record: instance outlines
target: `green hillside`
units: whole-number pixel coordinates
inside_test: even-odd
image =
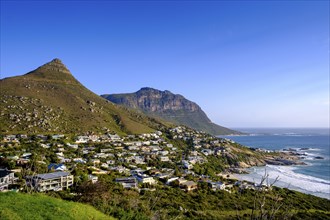
[[[120,134],[125,133],[140,133],[149,132],[164,126],[160,122],[114,104],[109,102],[95,94],[89,90],[76,80],[63,63],[58,58],[25,75],[2,79],[0,81],[0,117],[1,133],[80,133],[90,131],[112,131]]]
[[[50,197],[40,194],[33,194],[33,195],[10,192],[5,193],[0,193],[0,219],[5,220],[18,220],[22,219],[30,220],[47,219],[51,220],[52,219],[56,220],[61,219],[77,219],[81,220],[98,219],[110,220],[114,218],[108,216],[98,211],[91,206],[79,203],[74,202],[70,202]]]

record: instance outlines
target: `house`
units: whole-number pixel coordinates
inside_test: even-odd
[[[32,153],[23,153],[21,157],[23,159],[30,159],[30,158],[32,155]]]
[[[88,176],[88,180],[90,180],[93,184],[97,182],[98,181],[98,177],[90,174]]]
[[[169,185],[173,182],[179,179],[179,177],[171,177],[173,178],[169,178],[166,182],[166,185]]]
[[[92,159],[89,161],[95,165],[95,164],[99,164],[102,162],[98,159]]]
[[[109,167],[110,166],[106,163],[102,163],[101,166],[101,168],[108,169]]]
[[[60,191],[64,189],[68,189],[69,187],[73,185],[73,175],[69,175],[71,174],[67,172],[55,172],[53,173],[49,173],[39,174],[32,176],[27,177],[28,186],[29,185],[37,191],[41,192],[48,191]]]
[[[67,169],[67,167],[63,164],[58,164],[50,163],[52,164],[48,165],[48,170],[61,171],[66,171]]]
[[[125,173],[129,174],[129,169],[126,168],[122,166],[116,166],[118,167],[113,167],[109,169],[116,171],[120,173]]]
[[[134,176],[138,182],[143,183],[151,184],[152,185],[156,183],[156,182],[153,177],[151,177],[145,174],[141,174],[139,173],[135,175]]]
[[[72,160],[77,163],[82,163],[82,164],[86,163],[85,159],[79,158],[73,158]]]
[[[112,149],[110,148],[106,148],[104,149],[100,149],[101,154],[102,153],[106,153],[112,151]]]
[[[136,178],[132,177],[128,177],[126,178],[118,178],[114,181],[121,184],[123,184],[121,185],[125,188],[137,188],[137,182]]]
[[[156,152],[160,151],[162,149],[157,145],[151,145],[150,147],[151,151]]]
[[[176,181],[179,186],[186,182],[187,182],[187,180],[183,178],[180,178],[176,179]]]
[[[193,165],[188,162],[189,161],[183,160],[182,163],[183,163],[183,167],[187,169],[192,169],[193,167]]]
[[[160,179],[163,179],[164,180],[170,177],[172,175],[169,173],[158,173],[154,176]]]
[[[76,143],[87,143],[89,140],[90,139],[86,136],[78,136],[75,142]]]
[[[139,149],[138,146],[134,145],[130,145],[132,146],[128,146],[127,149],[131,151],[135,151]]]
[[[78,145],[77,144],[73,144],[67,143],[67,146],[73,149],[78,149]]]
[[[36,136],[36,137],[42,141],[47,141],[48,139],[49,138],[45,135],[40,134]]]
[[[169,162],[170,160],[168,156],[161,156],[160,159],[160,161],[165,162]]]
[[[121,141],[121,139],[119,135],[115,134],[116,135],[109,135],[109,138],[113,141]]]
[[[17,135],[7,135],[3,138],[4,142],[14,142],[19,143],[19,141],[16,136]]]
[[[117,162],[114,160],[108,160],[105,162],[109,165],[113,165]]]
[[[209,180],[208,185],[210,188],[211,189],[215,191],[216,190],[224,190],[225,188],[225,184],[224,184],[221,182],[214,182],[210,181]]]
[[[199,145],[195,145],[194,147],[195,149],[199,149],[203,146]]]
[[[214,151],[210,149],[202,149],[201,153],[202,152],[205,156],[208,156],[214,154]]]
[[[145,158],[142,156],[136,156],[132,158],[135,163],[138,164],[145,164],[144,160],[145,162]]]
[[[215,155],[221,156],[223,152],[224,154],[226,152],[226,148],[224,147],[219,147],[215,148]]]
[[[136,168],[136,169],[130,171],[130,172],[132,175],[136,174],[143,173],[146,171],[140,168]]]
[[[52,135],[52,139],[56,139],[54,140],[60,139],[66,137],[62,134],[55,134],[57,135]]]
[[[166,147],[171,148],[173,148],[173,144],[167,144]]]
[[[188,192],[194,190],[198,188],[197,185],[198,184],[193,181],[186,181],[182,183],[181,182],[180,187],[184,189]]]
[[[23,139],[27,139],[29,137],[25,134],[20,134],[16,136],[20,137],[19,138]]]
[[[158,154],[164,156],[168,155],[170,153],[167,151],[159,151]]]
[[[18,179],[18,178],[14,176],[14,172],[11,171],[6,169],[0,169],[0,191],[7,190],[8,190],[9,185],[16,183],[16,182]]]

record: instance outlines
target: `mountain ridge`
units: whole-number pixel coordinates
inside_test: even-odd
[[[134,93],[114,94],[110,94],[100,95],[104,98],[116,104],[123,105],[130,108],[136,109],[152,117],[158,117],[164,120],[166,120],[179,125],[182,124],[197,130],[201,130],[214,135],[241,134],[241,133],[218,125],[212,122],[198,104],[187,99],[183,96],[179,94],[174,94],[168,90],[162,91],[148,87],[144,87]]]

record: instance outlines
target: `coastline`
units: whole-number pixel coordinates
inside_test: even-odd
[[[262,167],[254,167],[246,168],[247,174],[232,174],[232,178],[242,181],[244,180],[250,182],[256,183],[258,184],[263,176],[268,175],[270,184],[278,177],[278,181],[274,185],[278,187],[285,188],[292,190],[298,191],[303,193],[312,195],[330,200],[330,181],[318,178],[316,178],[301,174],[297,174],[293,171],[298,167],[296,166],[285,166],[271,165],[267,165]]]
[[[330,180],[325,180],[323,179],[295,173],[294,170],[301,167],[308,166],[308,165],[304,160],[307,155],[298,151],[294,149],[284,149],[281,151],[273,151],[280,154],[277,156],[266,156],[264,159],[265,164],[263,165],[250,166],[246,164],[237,168],[230,173],[228,178],[235,179],[240,181],[244,180],[255,184],[259,184],[262,178],[266,175],[269,177],[270,184],[278,178],[279,181],[275,182],[275,186],[292,190],[298,191],[306,194],[310,194],[321,198],[325,198],[330,200]],[[316,160],[322,160],[325,158],[318,156],[314,156],[313,159]],[[308,150],[306,147],[302,150]]]
[[[260,175],[264,175],[266,170],[275,179],[278,175],[281,179],[280,187],[287,188],[320,197],[330,199],[330,177],[329,173],[330,167],[330,147],[329,128],[245,128],[243,129],[236,129],[250,134],[249,135],[233,136],[221,136],[221,138],[226,138],[242,145],[247,146],[261,152],[280,152],[285,157],[277,161],[272,154],[271,161],[264,157],[264,164],[246,164],[245,168],[241,168],[240,173],[236,172],[233,173],[236,179],[244,179],[258,182]]]

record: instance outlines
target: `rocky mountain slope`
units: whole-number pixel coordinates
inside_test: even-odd
[[[1,133],[43,133],[47,132],[52,133],[75,133],[91,131],[103,131],[107,130],[119,133],[136,133],[149,132],[155,129],[159,129],[164,125],[157,121],[146,116],[116,105],[108,101],[95,94],[78,82],[62,62],[58,59],[55,59],[24,75],[2,79],[0,81],[0,125]]]
[[[158,117],[167,121],[177,124],[182,124],[197,130],[201,130],[209,133],[215,135],[235,134],[239,134],[239,132],[231,130],[213,123],[211,121],[207,116],[203,110],[195,103],[186,99],[182,95],[178,95],[174,94],[169,91],[162,91],[151,88],[143,88],[138,91],[134,93],[122,94],[103,95],[101,96],[114,103],[126,106],[130,108],[137,109],[149,115],[154,117]]]

